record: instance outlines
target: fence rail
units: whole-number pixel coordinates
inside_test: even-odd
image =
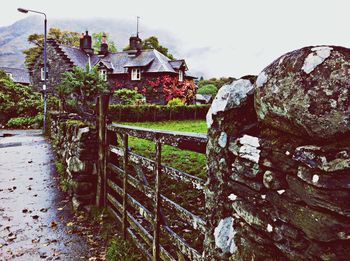
[[[122,234],[125,239],[128,237],[134,240],[136,245],[144,254],[150,260],[202,260],[201,248],[197,249],[189,244],[181,234],[180,226],[185,227],[204,237],[206,222],[200,215],[193,213],[161,192],[165,179],[169,179],[178,184],[183,183],[194,193],[202,193],[205,181],[198,177],[162,164],[162,145],[169,145],[179,149],[205,154],[207,135],[201,134],[156,130],[113,124],[106,125],[106,113],[103,99],[99,100],[100,109],[99,118],[99,134],[100,143],[104,145],[99,147],[99,191],[101,204],[107,207],[117,220],[121,222]],[[153,160],[130,151],[129,144],[129,136],[152,141],[155,145],[155,155]],[[177,218],[173,219],[168,213]]]

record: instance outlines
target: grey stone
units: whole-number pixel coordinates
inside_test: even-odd
[[[346,48],[333,46],[321,46],[319,47],[306,47],[286,54],[275,61],[263,70],[256,83],[261,88],[257,88],[255,94],[255,100],[256,110],[258,118],[266,124],[295,135],[300,136],[306,135],[318,139],[330,139],[339,134],[346,134],[350,129],[349,119],[350,117],[350,98],[349,94],[350,88],[350,80],[348,72],[348,68],[350,65],[350,50]]]
[[[223,112],[236,107],[239,107],[246,97],[254,91],[254,85],[248,80],[241,79],[234,81],[230,84],[222,86],[219,90],[216,96],[213,101],[211,106],[207,114],[207,123],[209,129],[213,122],[213,116],[220,112]]]

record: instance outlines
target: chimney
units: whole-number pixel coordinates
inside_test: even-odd
[[[93,54],[92,43],[92,39],[90,35],[89,36],[88,32],[87,30],[85,36],[83,33],[80,39],[80,49],[84,51],[85,53],[89,54]]]
[[[108,54],[108,46],[106,36],[105,34],[102,36],[100,49],[99,53],[100,55],[104,55],[104,56]]]
[[[129,42],[130,50],[137,50],[137,51],[141,50],[141,48],[142,40],[137,36],[132,36],[129,38]]]

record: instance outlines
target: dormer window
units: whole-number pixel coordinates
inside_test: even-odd
[[[99,71],[100,77],[103,81],[107,81],[107,70],[106,69],[102,69]]]
[[[6,74],[9,78],[9,79],[13,80],[13,75],[10,73],[6,73]]]
[[[45,80],[44,73],[44,67],[42,67],[41,70],[41,80],[44,81]],[[46,68],[46,80],[48,77],[48,68]]]
[[[183,81],[184,73],[182,70],[179,70],[179,81],[182,82]]]
[[[137,69],[132,69],[131,72],[131,80],[141,80],[141,71],[138,67]]]

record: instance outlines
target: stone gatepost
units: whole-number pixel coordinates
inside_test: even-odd
[[[73,207],[75,210],[95,205],[96,201],[97,177],[97,170],[98,146],[97,131],[94,125],[82,121],[81,117],[75,114],[63,113],[51,113],[51,129],[50,133],[58,159],[64,164],[66,177],[60,177],[65,179],[66,186],[72,198]]]
[[[249,80],[241,79],[222,87],[219,91],[207,116],[209,138],[207,147],[208,169],[208,178],[206,192],[206,202],[208,226],[205,242],[205,260],[350,260],[350,89],[350,49],[331,46],[320,47],[307,47],[284,55],[265,68],[253,85]]]

